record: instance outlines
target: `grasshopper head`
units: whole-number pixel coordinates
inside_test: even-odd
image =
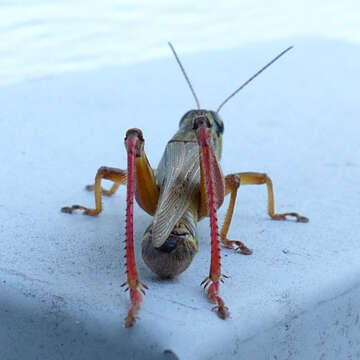
[[[224,125],[218,113],[211,111],[201,109],[199,110],[191,110],[185,113],[181,119],[179,124],[179,128],[185,132],[195,131],[196,127],[196,123],[201,119],[207,122],[212,134],[213,144],[214,150],[219,160],[221,156],[222,146],[222,135],[224,131]]]

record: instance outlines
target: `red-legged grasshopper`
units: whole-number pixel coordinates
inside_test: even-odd
[[[125,321],[125,327],[131,327],[135,324],[137,315],[142,302],[142,295],[147,287],[139,281],[135,260],[133,240],[133,203],[134,195],[140,207],[153,216],[153,222],[145,232],[142,243],[142,257],[151,270],[163,278],[171,278],[186,270],[198,250],[197,222],[205,217],[210,217],[211,241],[211,262],[209,275],[202,283],[207,290],[208,299],[216,304],[215,308],[219,316],[224,320],[228,315],[228,310],[219,294],[219,285],[226,276],[221,273],[220,252],[219,244],[247,255],[252,253],[242,242],[226,239],[232,217],[239,185],[266,184],[268,192],[268,215],[275,220],[284,220],[289,216],[295,217],[301,223],[309,220],[295,212],[279,214],[275,213],[273,191],[271,179],[264,173],[245,172],[232,174],[223,177],[219,163],[222,146],[223,123],[219,116],[219,111],[225,103],[253,79],[291,48],[285,50],[254,75],[227,98],[218,108],[216,112],[200,109],[200,105],[192,86],[174,49],[169,43],[195,99],[198,109],[188,111],[181,119],[178,131],[168,143],[162,158],[157,169],[152,169],[144,151],[144,139],[140,129],[131,129],[126,132],[125,145],[127,152],[127,171],[115,168],[101,167],[97,172],[94,185],[86,186],[90,190],[95,190],[95,210],[79,205],[61,208],[63,212],[70,213],[78,209],[87,215],[98,215],[102,210],[102,195],[113,195],[121,184],[127,185],[126,232],[126,266],[127,280],[124,284],[130,291],[131,308]],[[224,223],[219,235],[216,210],[222,205],[224,197],[230,193],[230,200]],[[101,188],[102,178],[115,182],[109,191]]]

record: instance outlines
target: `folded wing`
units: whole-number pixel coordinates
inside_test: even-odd
[[[160,195],[156,212],[153,219],[152,236],[153,247],[158,247],[162,246],[175,226],[179,221],[189,207],[192,201],[196,201],[196,197],[199,192],[200,180],[200,174],[199,153],[198,144],[193,142],[176,141],[168,143],[165,152],[157,170],[157,182],[160,187]]]

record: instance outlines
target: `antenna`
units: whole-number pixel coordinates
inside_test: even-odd
[[[181,70],[188,84],[194,98],[198,109],[200,109],[200,104],[196,94],[190,81],[188,77],[182,64],[179,59],[177,54],[171,42],[168,42],[168,44],[172,51]]]
[[[276,61],[283,55],[287,52],[293,48],[293,46],[291,46],[289,47],[283,51],[267,64],[263,67],[251,77],[244,83],[231,94],[221,103],[216,111],[216,113],[220,113],[219,112],[224,105],[242,89],[247,85],[255,78],[266,69]]]

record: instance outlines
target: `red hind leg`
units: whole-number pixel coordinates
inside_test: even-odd
[[[209,275],[202,283],[206,289],[208,286],[207,295],[210,301],[216,304],[215,308],[219,317],[223,319],[229,317],[228,309],[219,294],[220,283],[224,277],[221,273],[221,261],[219,241],[218,221],[216,211],[217,207],[222,203],[224,195],[224,187],[221,172],[212,147],[209,140],[208,122],[206,118],[198,118],[196,124],[198,141],[200,150],[200,162],[202,177],[205,178],[203,182],[205,189],[201,194],[205,194],[207,201],[206,205],[208,214],[210,217],[211,239],[211,262]]]

